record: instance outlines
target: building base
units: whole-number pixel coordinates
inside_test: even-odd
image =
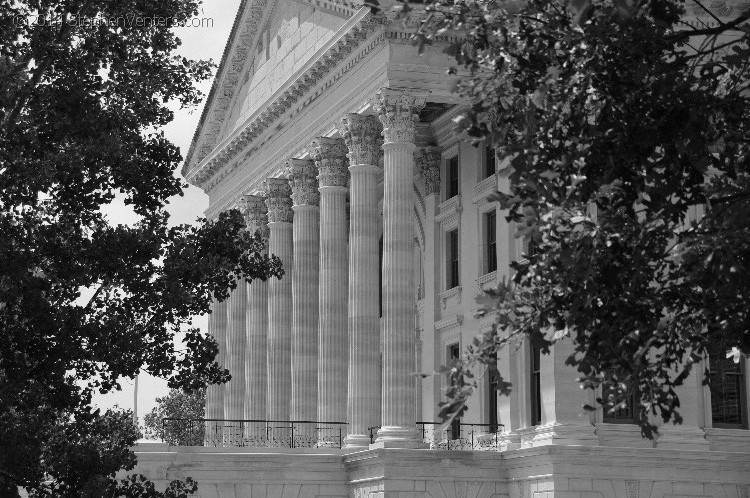
[[[134,471],[145,475],[162,487],[172,480],[191,477],[199,483],[198,497],[203,498],[304,498],[343,497],[368,498],[650,498],[698,497],[739,498],[747,497],[750,490],[750,454],[715,451],[698,451],[654,448],[625,448],[552,445],[504,451],[455,451],[408,449],[367,449],[355,452],[321,448],[299,449],[170,447],[162,444],[147,443],[137,446],[138,466]]]

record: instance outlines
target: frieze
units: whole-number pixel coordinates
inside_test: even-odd
[[[348,113],[341,120],[339,124],[339,130],[343,137],[348,150],[348,157],[351,165],[378,165],[378,157],[382,147],[381,126],[375,116],[352,113]]]
[[[305,96],[295,94],[297,89],[307,90],[318,84],[323,77],[332,78],[337,78],[349,71],[360,60],[386,39],[382,33],[356,55],[354,60],[339,69],[335,75],[330,74],[337,61],[347,55],[356,46],[360,43],[359,37],[364,33],[365,37],[383,26],[384,20],[368,13],[359,20],[360,25],[358,30],[352,29],[322,57],[323,64],[318,63],[299,78],[300,86],[291,85],[277,100],[285,99],[287,103],[286,110]],[[201,155],[194,160],[190,151],[183,172],[190,182],[208,191],[215,187],[224,175],[219,178],[214,178],[217,172],[236,154],[226,155],[218,154],[192,175],[188,175],[188,166],[199,162],[212,152],[221,128],[220,121],[212,135],[216,135],[211,144],[204,139],[197,148]],[[273,113],[263,112],[253,122],[248,124],[245,129],[250,131],[246,138],[251,142],[267,129],[283,112],[277,110]],[[299,113],[304,105],[295,110]],[[209,179],[213,179],[210,184],[206,184]],[[230,145],[238,140],[235,138]],[[211,120],[211,125],[216,121]],[[234,163],[233,168],[238,166]],[[304,102],[312,101],[308,99]]]
[[[344,140],[324,137],[319,137],[312,142],[312,152],[318,172],[317,178],[320,187],[348,187],[349,181],[348,160],[347,156],[348,150]]]
[[[384,144],[397,143],[414,143],[415,131],[415,125],[419,120],[418,111],[427,103],[424,97],[415,95],[407,90],[384,88],[379,92],[373,103],[383,127]]]
[[[317,171],[314,161],[306,159],[289,159],[286,164],[285,173],[291,187],[293,206],[318,206],[320,196],[318,188]]]
[[[268,219],[269,223],[284,222],[291,223],[293,219],[292,202],[291,195],[292,191],[288,180],[284,178],[269,178],[263,184],[263,190],[268,211]]]

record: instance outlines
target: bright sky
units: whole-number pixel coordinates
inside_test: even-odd
[[[179,53],[194,59],[213,59],[215,63],[219,63],[241,0],[205,0],[200,17],[206,20],[198,23],[204,27],[181,28],[175,31],[183,43]],[[184,197],[171,198],[169,208],[173,224],[192,223],[201,216],[208,205],[208,197],[197,187],[192,186],[185,191]],[[183,157],[186,155],[202,112],[202,107],[190,110],[180,110],[177,105],[172,107],[175,112],[175,120],[164,130],[167,137],[174,143],[180,147]],[[166,395],[168,391],[165,381],[144,374],[139,377],[138,414],[142,424],[143,415],[152,410],[155,405],[155,398]],[[122,386],[121,391],[95,397],[94,401],[97,406],[104,409],[117,405],[123,408],[134,409],[134,381],[126,379],[121,382]],[[130,224],[136,219],[133,213],[122,202],[115,202],[105,210],[111,223]],[[197,317],[193,325],[205,330],[207,322],[206,317]],[[201,89],[207,95],[213,82],[209,81],[202,85]],[[175,174],[179,176],[179,167]]]

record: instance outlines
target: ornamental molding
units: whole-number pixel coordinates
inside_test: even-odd
[[[269,223],[291,223],[293,219],[291,192],[291,188],[288,180],[284,178],[269,178],[263,184],[266,205],[268,210],[268,219]]]
[[[499,190],[498,183],[498,179],[497,175],[491,175],[491,176],[481,181],[474,186],[475,194],[471,201],[481,209],[488,203],[487,197],[491,194]]]
[[[379,45],[385,41],[382,26],[388,22],[385,17],[372,15],[369,8],[362,7],[350,18],[333,38],[270,98],[265,105],[259,108],[221,143],[217,143],[222,128],[220,124],[207,129],[203,121],[193,142],[193,147],[200,139],[201,145],[200,150],[195,151],[191,148],[182,173],[189,182],[209,192],[242,165],[278,128],[278,123],[282,118],[289,119],[303,111],[337,80],[348,72]],[[210,95],[207,108],[216,106],[211,101],[216,98]],[[202,145],[211,139],[215,140],[212,145]],[[236,80],[233,88],[239,87]]]
[[[416,124],[419,120],[419,112],[426,104],[425,95],[405,89],[382,88],[372,102],[373,106],[383,126],[384,145],[400,143],[401,144],[414,144]]]
[[[461,195],[457,195],[440,204],[439,209],[439,213],[435,217],[435,221],[439,223],[444,231],[450,230],[458,227],[460,220],[462,209]]]
[[[442,304],[442,309],[447,309],[448,301],[455,297],[457,303],[461,303],[462,297],[462,288],[460,285],[444,291],[438,294],[438,296]]]
[[[349,170],[348,149],[343,139],[319,137],[312,142],[312,154],[317,170],[317,178],[320,188],[329,187],[337,187],[348,188],[349,184]]]
[[[424,179],[427,196],[440,193],[440,174],[441,152],[439,147],[424,147],[417,150],[414,156],[415,162],[420,174]]]
[[[446,331],[461,327],[464,318],[463,315],[452,315],[435,322],[434,327],[436,331]]]
[[[364,115],[353,113],[347,113],[340,121],[337,126],[340,133],[343,137],[348,150],[348,157],[351,166],[360,166],[364,165],[382,168],[379,164],[379,158],[382,146],[381,126],[377,117],[370,115]]]
[[[305,159],[292,159],[287,160],[285,170],[285,175],[289,182],[292,194],[291,195],[294,207],[301,206],[318,206],[320,198],[317,176],[317,169],[313,160]]]
[[[266,205],[266,200],[263,196],[249,195],[244,195],[240,200],[240,209],[245,220],[246,229],[251,233],[259,232],[263,238],[268,238],[268,209]]]

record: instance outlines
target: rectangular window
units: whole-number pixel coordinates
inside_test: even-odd
[[[744,358],[738,363],[734,363],[733,358],[727,358],[724,352],[719,348],[713,348],[709,352],[709,364],[712,422],[714,427],[725,428],[747,428],[747,406],[745,380]]]
[[[542,412],[541,407],[541,348],[532,343],[531,350],[531,381],[530,385],[531,389],[531,425],[535,426],[541,424],[541,416]]]
[[[492,210],[484,215],[485,250],[486,258],[486,264],[485,273],[490,273],[497,270],[497,248],[496,225],[496,211]]]
[[[491,370],[489,375],[488,384],[489,389],[488,396],[488,422],[490,426],[489,431],[495,434],[498,430],[498,404],[499,376],[498,372],[495,370]]]
[[[459,286],[459,242],[458,229],[455,229],[447,232],[446,262],[447,260],[446,277],[446,289],[450,289]]]
[[[487,146],[485,148],[484,179],[488,178],[496,174],[496,161],[495,148]]]
[[[456,360],[460,359],[460,347],[458,343],[448,345],[448,362],[450,366]],[[457,416],[451,423],[449,431],[449,439],[454,440],[460,439],[460,420]],[[450,381],[451,385],[455,385],[456,381],[451,375]]]
[[[636,414],[634,408],[638,402],[637,391],[631,387],[625,395],[626,397],[624,405],[619,407],[612,412],[609,412],[605,409],[603,416],[603,421],[606,423],[614,423],[629,424],[636,423]],[[602,398],[606,400],[610,392],[607,388],[603,388]]]
[[[447,167],[446,176],[447,180],[446,191],[446,199],[452,198],[460,194],[459,169],[459,159],[457,155],[447,159]]]

